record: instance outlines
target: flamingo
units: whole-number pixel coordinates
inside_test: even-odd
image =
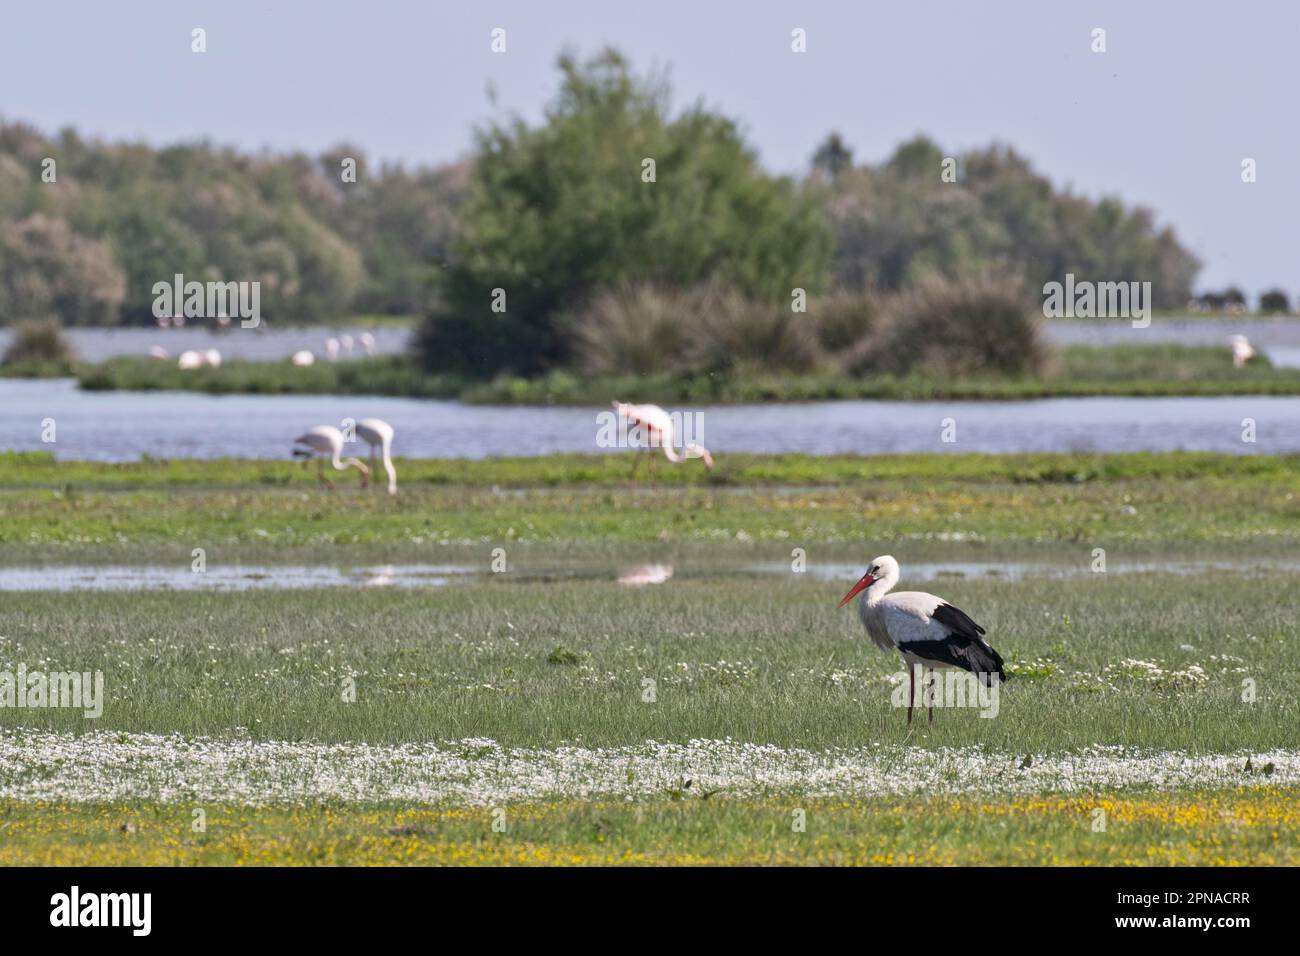
[[[148,353],[151,358],[158,360],[165,360],[169,358],[169,354],[166,349],[158,345],[150,346]]]
[[[330,361],[335,361],[338,357],[340,346],[339,340],[334,337],[327,338],[325,347],[327,356]]]
[[[873,642],[882,650],[897,649],[908,666],[910,678],[907,720],[910,725],[915,698],[916,668],[956,667],[973,673],[984,686],[992,688],[994,677],[1000,682],[1006,680],[1002,659],[984,638],[985,630],[964,612],[935,595],[924,592],[902,592],[888,594],[901,578],[899,564],[893,556],[885,555],[873,559],[868,570],[839,603],[840,609],[864,590],[859,606],[860,616]],[[928,721],[933,722],[933,707],[931,702]]]
[[[1234,367],[1241,368],[1257,355],[1256,350],[1244,334],[1234,334],[1230,339]]]
[[[376,418],[365,418],[355,424],[355,434],[370,446],[370,468],[374,470],[376,447],[380,449],[384,469],[388,477],[388,493],[393,496],[397,490],[397,480],[396,471],[391,458],[391,447],[394,435],[394,428],[387,423]]]
[[[179,355],[177,363],[178,368],[184,370],[193,370],[202,368],[206,361],[205,354],[195,350],[186,350]]]
[[[674,431],[671,416],[661,407],[651,404],[632,404],[613,401],[613,405],[619,417],[643,430],[648,440],[646,450],[652,452],[656,445],[661,446],[665,456],[672,464],[695,458],[701,459],[708,470],[714,467],[713,457],[707,449],[696,443],[689,443],[684,446],[682,454],[678,454],[673,446]],[[634,479],[642,456],[638,454],[634,460],[632,475]],[[653,475],[653,457],[651,466]]]
[[[294,439],[294,444],[306,447],[293,449],[293,456],[304,458],[304,469],[308,466],[311,457],[318,457],[320,480],[332,489],[333,485],[324,475],[324,456],[329,455],[334,470],[342,471],[354,466],[360,473],[361,485],[364,489],[368,484],[369,470],[366,465],[354,457],[344,459],[340,458],[344,443],[344,437],[340,430],[332,426],[314,426],[301,435]]]
[[[219,350],[210,347],[204,354],[204,358],[207,365],[214,368],[222,366],[222,356]]]
[[[372,356],[375,354],[376,342],[374,335],[369,332],[362,332],[359,336],[359,343],[368,356]]]
[[[310,350],[299,350],[292,355],[291,360],[292,364],[297,367],[308,367],[313,365],[315,361],[315,356]]]

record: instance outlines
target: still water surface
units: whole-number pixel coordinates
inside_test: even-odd
[[[0,450],[52,451],[61,458],[128,462],[142,457],[190,457],[287,458],[293,438],[310,426],[372,416],[387,420],[396,428],[395,456],[420,458],[464,458],[597,451],[598,413],[606,409],[473,406],[451,401],[355,396],[215,396],[185,392],[82,392],[72,380],[0,380]],[[699,426],[695,438],[715,452],[887,454],[917,452],[1099,452],[1201,450],[1246,454],[1300,453],[1300,395],[1197,398],[1071,398],[1015,402],[895,402],[853,401],[694,408]],[[1242,442],[1242,421],[1248,417],[1255,422],[1257,441]],[[941,441],[943,420],[954,420],[956,442]],[[43,421],[55,421],[55,443],[42,442]]]

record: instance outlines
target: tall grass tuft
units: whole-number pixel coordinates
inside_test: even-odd
[[[576,349],[580,368],[593,374],[653,376],[669,374],[684,375],[745,370],[752,372],[808,372],[824,364],[817,319],[792,310],[786,305],[757,302],[728,287],[716,284],[683,291],[641,284],[621,287],[598,294],[575,325]],[[843,335],[844,316],[837,311],[831,340]]]
[[[825,357],[815,334],[810,334],[807,314],[793,312],[789,305],[755,302],[727,288],[712,288],[704,295],[703,316],[695,364],[699,370],[711,372],[747,371],[794,372],[813,372],[825,363]]]
[[[598,294],[580,317],[575,328],[576,350],[579,364],[585,371],[600,374],[630,374],[643,376],[688,371],[692,346],[692,329],[699,325],[700,292],[680,292],[659,288],[649,284],[629,284]]]
[[[987,277],[954,280],[935,275],[922,280],[915,288],[899,293],[890,302],[888,321],[871,347],[865,350],[855,371],[864,371],[906,374],[918,370],[941,375],[964,376],[992,373],[1011,375],[1041,374],[1049,368],[1050,356],[1035,308],[1018,279]]]
[[[842,290],[814,300],[809,305],[808,318],[811,329],[830,366],[837,372],[855,372],[864,365],[880,334],[885,318],[885,301],[870,291],[854,292]]]

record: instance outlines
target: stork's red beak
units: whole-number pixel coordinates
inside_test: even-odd
[[[838,604],[836,608],[841,608],[849,602],[863,590],[871,585],[875,580],[869,572],[861,578]]]

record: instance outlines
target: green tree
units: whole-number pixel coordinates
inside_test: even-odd
[[[1287,293],[1278,287],[1261,293],[1259,301],[1259,308],[1262,313],[1286,313],[1290,311],[1290,302]]]
[[[1022,275],[1031,291],[1070,272],[1095,281],[1150,281],[1157,308],[1178,307],[1187,301],[1200,263],[1179,243],[1171,228],[1157,229],[1152,213],[1143,207],[1128,208],[1112,197],[1094,201],[1057,190],[1012,148],[997,145],[963,154],[957,166],[963,172],[956,183],[942,179],[943,150],[923,136],[902,144],[880,167],[859,167],[840,173],[831,185],[827,206],[835,233],[835,280],[851,290],[870,286],[892,291],[914,286],[933,274],[957,280],[992,273]]]
[[[569,326],[580,307],[598,290],[636,281],[687,287],[713,279],[760,300],[787,300],[793,287],[817,289],[827,276],[829,236],[817,203],[790,181],[765,175],[734,122],[696,106],[674,117],[669,112],[669,85],[661,78],[635,76],[619,53],[608,49],[584,63],[569,55],[560,57],[561,87],[541,126],[532,129],[517,119],[479,130],[473,178],[462,210],[460,232],[441,288],[443,301],[422,327],[419,343],[426,366],[489,374],[505,369],[529,374],[569,360]],[[505,311],[493,311],[495,289],[504,290]]]
[[[813,169],[822,173],[829,179],[833,179],[845,170],[851,168],[853,164],[852,150],[845,144],[838,132],[832,132],[818,148],[814,154],[812,161]]]
[[[12,322],[20,319],[58,317],[68,324],[115,324],[126,293],[125,277],[104,244],[76,233],[66,222],[35,214],[26,219],[0,227],[0,321]]]

